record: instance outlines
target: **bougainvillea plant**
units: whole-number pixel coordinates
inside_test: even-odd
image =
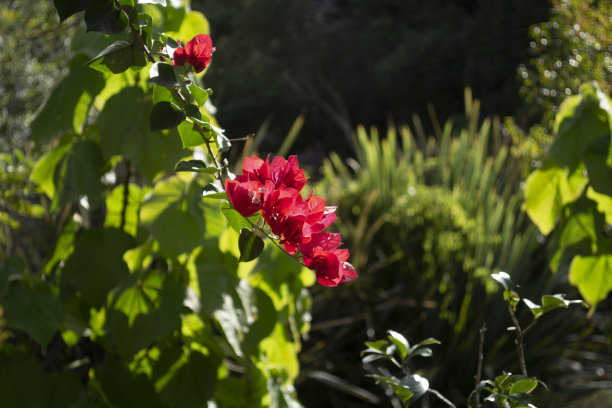
[[[71,26],[78,27],[70,44],[75,56],[31,123],[31,140],[39,157],[29,177],[36,189],[39,216],[33,248],[38,257],[12,248],[0,248],[0,378],[12,378],[0,383],[1,406],[191,407],[196,406],[245,407],[299,406],[293,385],[299,374],[300,341],[310,328],[310,296],[307,288],[317,281],[332,286],[355,276],[338,234],[322,232],[336,216],[321,197],[299,195],[307,181],[295,158],[267,160],[249,158],[244,162],[245,173],[235,178],[224,155],[232,143],[212,116],[208,99],[213,91],[204,87],[202,78],[214,50],[205,16],[189,8],[188,1],[141,0],[53,0],[61,21],[71,19]],[[258,187],[246,190],[247,199],[239,198],[245,181]],[[262,242],[268,236],[280,250]],[[245,211],[245,202],[254,208]]]
[[[316,196],[311,192],[307,199],[303,199],[300,193],[307,181],[303,170],[299,168],[296,156],[290,156],[288,160],[277,156],[271,161],[248,156],[243,163],[243,173],[232,180],[225,180],[225,188],[229,201],[240,214],[248,218],[259,211],[274,236],[270,239],[278,238],[285,251],[316,272],[318,283],[328,286],[335,286],[343,282],[351,281],[357,277],[354,267],[347,260],[350,252],[346,249],[338,249],[341,244],[340,233],[321,232],[336,219],[335,211],[336,207],[326,206],[323,198]]]

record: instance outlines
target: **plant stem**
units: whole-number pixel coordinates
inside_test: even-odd
[[[431,388],[430,387],[427,391],[433,394],[446,404],[448,406],[452,408],[456,408],[456,407],[452,402],[445,398],[442,394],[435,390]]]
[[[129,201],[129,183],[131,176],[131,164],[129,160],[125,160],[126,173],[123,185],[124,189],[123,194],[123,199],[121,212],[120,223],[120,230],[124,230],[126,219],[126,214]]]
[[[527,371],[524,355],[523,341],[524,333],[522,330],[511,305],[507,301],[506,304],[511,318],[514,324],[516,335],[515,343],[517,347],[517,351],[519,362],[520,367],[522,375],[526,377],[528,376]]]
[[[479,385],[481,381],[483,360],[484,356],[483,355],[484,342],[484,338],[486,330],[486,323],[483,324],[479,331],[480,335],[479,340],[478,359],[477,372],[475,376],[475,408],[480,408],[480,394],[477,390]]]

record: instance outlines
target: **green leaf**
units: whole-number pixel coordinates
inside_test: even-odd
[[[409,386],[404,384],[400,383],[398,379],[394,378],[387,378],[389,377],[373,374],[375,375],[369,375],[367,376],[376,379],[376,383],[383,382],[389,386],[393,391],[404,403],[408,403],[414,395]]]
[[[87,32],[96,31],[108,34],[116,34],[122,32],[127,25],[127,20],[123,14],[119,10],[115,8],[112,0],[92,0],[90,6],[86,9],[84,18],[87,28]]]
[[[0,349],[0,395],[2,395],[2,405],[8,407],[32,408],[45,406],[45,378],[42,368],[37,360],[21,351],[15,350],[9,351],[7,346],[5,349]]]
[[[197,86],[196,84],[192,82],[188,87],[189,90],[192,96],[197,103],[200,107],[204,106],[209,97],[212,93],[212,89],[207,89],[205,90]]]
[[[140,218],[142,223],[159,243],[161,252],[174,257],[192,250],[201,244],[204,238],[205,228],[204,208],[200,198],[200,191],[195,183],[187,184],[182,177],[173,176],[157,183],[142,205],[140,212]]]
[[[196,105],[192,104],[188,104],[184,105],[184,110],[187,116],[191,118],[196,118],[194,119],[202,120],[202,115],[199,109]]]
[[[601,234],[604,227],[604,216],[598,211],[594,202],[588,199],[581,198],[576,204],[571,207],[571,214],[563,227],[558,241],[557,250],[550,262],[551,268],[554,271],[569,264],[573,256],[577,254],[584,255],[589,255],[597,250]]]
[[[180,27],[177,32],[175,27],[166,27],[165,32],[174,38],[182,38],[185,42],[190,40],[198,34],[207,34],[210,32],[209,23],[202,13],[195,11],[190,11],[181,16],[177,16],[177,22],[180,22]],[[168,21],[166,23],[168,26]]]
[[[609,143],[611,129],[610,114],[603,106],[608,104],[606,97],[593,83],[582,84],[580,89],[581,95],[574,96],[566,99],[561,105],[555,120],[555,139],[549,151],[550,155],[556,163],[563,167],[568,167],[572,170],[576,168],[585,154],[595,142],[602,138],[607,138]]]
[[[103,203],[102,194],[104,187],[101,182],[101,178],[104,172],[104,161],[100,147],[96,142],[89,140],[75,142],[72,146],[71,150],[65,155],[62,162],[57,168],[55,175],[55,184],[58,190],[58,194],[54,198],[54,206],[60,207],[70,202],[77,202],[85,195],[88,199],[89,205],[91,209],[96,209]]]
[[[154,105],[150,117],[150,130],[152,131],[170,129],[175,127],[185,120],[186,114],[177,107],[176,109],[170,102],[162,101]]]
[[[491,275],[491,277],[503,286],[505,290],[513,289],[514,285],[514,284],[511,279],[509,274],[505,273],[507,272],[500,271],[499,273],[495,273]]]
[[[172,377],[164,387],[160,390],[160,398],[169,406],[180,408],[199,407],[207,406],[207,402],[212,396],[215,389],[217,376],[217,371],[221,363],[221,359],[212,353],[206,356],[198,352],[192,350],[189,354],[188,360],[174,372]]]
[[[153,133],[149,132],[149,122],[152,106],[139,87],[122,88],[122,90],[108,99],[98,119],[98,126],[100,137],[100,141],[104,155],[108,159],[115,155],[121,155],[135,162],[141,171],[149,180],[153,180],[158,173],[170,170],[180,158],[185,157],[188,153],[182,149],[175,130]]]
[[[17,281],[10,285],[3,302],[3,307],[8,328],[9,327],[24,330],[35,340],[45,348],[61,324],[63,319],[63,309],[62,304],[59,300],[52,292],[48,285],[41,283],[35,283],[33,287],[28,287],[22,282]]]
[[[538,385],[538,381],[531,378],[524,378],[521,380],[519,380],[513,384],[511,389],[510,387],[510,394],[528,394],[535,389]]]
[[[255,259],[260,255],[263,250],[264,246],[263,240],[259,237],[251,230],[247,228],[243,228],[240,232],[239,241],[238,243],[240,251],[240,257],[239,262],[249,262]]]
[[[168,6],[167,5],[166,0],[138,0],[138,3],[141,4],[158,4],[164,7]]]
[[[401,358],[401,361],[403,361],[407,355],[410,348],[410,346],[407,340],[404,336],[399,333],[392,330],[388,330],[388,337],[396,346]]]
[[[579,169],[568,177],[566,173],[562,168],[552,165],[548,165],[531,173],[526,182],[525,193],[526,200],[524,204],[524,208],[532,221],[537,225],[542,234],[546,235],[550,233],[554,227],[563,206],[574,201],[579,197],[588,181]]]
[[[42,144],[50,140],[61,132],[73,129],[78,132],[82,122],[73,123],[78,103],[89,100],[88,107],[96,95],[104,88],[105,81],[102,74],[84,65],[87,59],[85,55],[78,55],[71,61],[69,74],[62,79],[55,87],[38,112],[31,124],[31,136],[35,143]],[[88,98],[82,99],[83,95],[87,94]]]
[[[125,184],[117,185],[108,195],[106,199],[106,216],[104,226],[107,227],[121,228],[122,214],[125,216],[123,230],[136,237],[139,222],[138,215],[142,200],[146,192],[146,189],[142,189],[136,184],[130,183],[128,187],[127,201],[125,201]],[[125,203],[127,205],[124,210]]]
[[[136,246],[134,238],[120,230],[111,228],[84,230],[75,238],[74,251],[64,266],[61,276],[62,284],[67,284],[80,292],[83,299],[92,306],[97,307],[105,305],[109,292],[119,284],[129,273],[128,267],[123,259],[123,255],[127,250]]]
[[[594,201],[597,205],[597,210],[601,213],[605,215],[605,220],[607,224],[612,224],[612,196],[596,192],[593,188],[589,186],[587,190],[587,198]]]
[[[69,17],[77,13],[86,10],[89,6],[92,0],[54,0],[54,5],[57,11],[60,18],[60,22],[62,22]]]
[[[588,174],[591,187],[599,193],[605,194],[612,197],[612,183],[609,182],[612,178],[612,167],[609,162],[610,158],[612,155],[608,146],[598,151],[589,152],[583,157]],[[605,142],[610,146],[610,135],[605,136],[605,137]]]
[[[217,139],[218,149],[219,153],[224,153],[222,152],[228,151],[231,146],[231,143],[227,137],[223,134],[223,130],[217,128],[213,126],[212,127],[217,133]]]
[[[222,212],[225,217],[228,221],[230,225],[235,231],[239,233],[244,228],[251,228],[251,224],[240,214],[232,208],[227,208],[227,205],[222,205]]]
[[[107,318],[105,327],[109,340],[117,346],[117,350],[127,359],[140,350],[162,338],[169,335],[180,326],[180,314],[182,310],[185,291],[184,287],[175,282],[171,276],[162,276],[157,271],[153,271],[144,276],[131,275],[120,291],[113,297],[112,306],[107,309]]]
[[[402,379],[401,384],[407,386],[414,395],[410,398],[410,402],[413,402],[418,399],[426,393],[429,388],[429,383],[427,379],[417,374],[413,374],[406,377]]]
[[[535,319],[539,318],[544,312],[544,308],[528,299],[524,298],[523,297],[523,302],[525,303],[532,313]]]
[[[210,183],[205,186],[202,193],[202,196],[206,198],[219,199],[227,199],[227,195],[225,191],[217,186],[216,184]]]
[[[132,43],[125,40],[118,40],[107,47],[95,57],[87,62],[86,64],[102,72],[115,74],[122,73],[135,63]]]
[[[185,121],[178,126],[178,131],[184,148],[198,146],[203,144],[204,140],[201,134],[197,131],[192,123]]]
[[[156,62],[151,68],[149,72],[149,83],[162,86],[169,87],[178,87],[181,85],[178,81],[174,72],[174,70],[170,64],[163,62]]]
[[[47,153],[37,161],[30,176],[30,180],[39,185],[46,195],[51,198],[55,196],[55,184],[53,175],[54,175],[56,167],[61,161],[65,155],[71,148],[71,144],[67,143],[68,144],[61,145]]]
[[[201,160],[190,160],[186,161],[180,161],[175,168],[175,172],[192,172],[213,174],[219,171],[215,166],[211,167],[207,166],[205,162]]]
[[[607,297],[608,293],[612,290],[612,255],[608,254],[584,256],[575,256],[570,266],[569,275],[569,280],[572,285],[576,286],[585,300],[592,306],[594,306]]]

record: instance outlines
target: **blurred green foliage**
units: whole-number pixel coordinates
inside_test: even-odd
[[[388,328],[404,333],[414,339],[433,337],[441,340],[442,344],[431,361],[415,367],[431,381],[433,387],[455,402],[465,401],[473,387],[477,361],[478,332],[483,323],[487,324],[484,369],[489,378],[503,370],[518,371],[513,339],[507,335],[508,313],[496,292],[497,286],[489,277],[493,271],[505,270],[524,287],[526,297],[538,298],[549,289],[566,290],[567,284],[558,282],[546,272],[544,254],[537,242],[537,230],[522,211],[521,175],[528,163],[510,154],[512,139],[503,131],[499,119],[479,119],[479,101],[473,101],[469,90],[466,94],[466,116],[460,123],[431,124],[437,133],[428,136],[417,117],[411,126],[391,127],[383,140],[374,127],[368,132],[361,126],[357,131],[358,158],[343,160],[333,153],[323,166],[324,179],[317,186],[339,210],[338,227],[360,272],[360,278],[351,285],[351,293],[340,290],[332,296],[314,290],[313,331],[302,356],[304,371],[322,369],[323,363],[335,375],[366,387],[351,367],[361,345],[354,337],[376,339]],[[553,316],[542,321],[527,341],[527,361],[534,374],[551,367],[555,357],[567,344],[558,340],[568,333],[584,327],[577,311],[570,317]],[[313,403],[308,397],[317,387],[311,382],[304,382],[298,389],[306,404]],[[341,399],[329,390],[327,398]]]
[[[70,54],[67,42],[74,29],[74,24],[58,25],[58,19],[52,2],[41,2],[34,0],[1,2],[0,7],[0,45],[3,51],[0,55],[0,136],[0,151],[8,152],[15,148],[24,148],[27,144],[29,132],[28,124],[36,111],[59,76],[65,73],[67,67],[65,63]]]
[[[567,96],[577,94],[580,84],[589,81],[597,81],[607,95],[612,89],[612,19],[612,0],[552,0],[553,8],[550,20],[544,23],[533,25],[530,29],[532,58],[529,64],[524,64],[519,67],[518,73],[522,84],[520,92],[524,100],[518,116],[525,115],[522,125],[539,122],[551,129],[552,121],[561,103]]]

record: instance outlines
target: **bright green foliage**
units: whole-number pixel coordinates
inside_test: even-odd
[[[609,201],[612,196],[610,177],[612,173],[612,112],[609,99],[594,82],[581,85],[581,94],[569,98],[561,105],[555,120],[556,135],[550,150],[551,161],[532,173],[527,180],[525,210],[543,234],[550,234],[553,229],[557,231],[551,266],[555,271],[569,266],[569,281],[578,288],[584,299],[593,307],[606,298],[612,287],[612,273],[609,262],[612,248],[606,229],[609,229]]]
[[[488,335],[499,340],[498,351],[512,346],[502,322],[507,313],[493,293],[496,288],[488,276],[497,269],[506,270],[521,283],[532,277],[533,253],[536,246],[537,229],[528,223],[527,217],[520,207],[523,199],[519,186],[523,164],[508,154],[508,146],[502,145],[500,126],[497,120],[479,119],[478,102],[472,100],[467,93],[466,118],[459,125],[450,121],[432,126],[440,132],[430,136],[423,132],[419,121],[415,120],[412,130],[407,126],[389,130],[383,139],[374,128],[367,132],[363,127],[357,128],[358,158],[344,161],[334,154],[325,162],[323,170],[325,178],[317,188],[324,189],[330,203],[338,206],[338,226],[361,275],[343,299],[327,298],[321,310],[341,308],[355,315],[363,313],[363,302],[372,308],[372,325],[355,323],[337,335],[326,331],[328,345],[322,355],[337,363],[337,376],[346,379],[353,377],[352,369],[346,369],[336,355],[358,347],[349,339],[371,328],[378,332],[391,327],[421,338],[432,337],[445,339],[444,346],[432,359],[431,370],[422,372],[436,388],[465,396],[473,386],[473,381],[464,372],[475,372],[478,329],[487,321]],[[500,370],[509,368],[495,366],[501,355],[491,354],[487,363]],[[540,297],[545,281],[529,287]],[[553,335],[545,337],[545,344],[553,345],[557,340]],[[540,348],[531,350],[531,357],[544,351]],[[552,332],[568,326],[558,325]],[[359,301],[353,301],[357,290]]]
[[[292,386],[299,373],[298,355],[302,335],[308,332],[310,299],[305,287],[314,284],[314,276],[292,258],[273,247],[265,248],[260,236],[237,233],[250,223],[232,210],[225,199],[219,183],[230,175],[219,154],[232,145],[203,107],[211,91],[202,89],[198,77],[183,67],[173,68],[168,57],[153,64],[169,45],[207,31],[204,15],[164,1],[135,2],[130,0],[54,0],[61,19],[81,25],[71,43],[78,54],[69,62],[67,74],[57,83],[32,123],[32,136],[41,159],[34,163],[18,151],[1,159],[0,184],[7,187],[0,195],[0,406],[191,407],[215,403],[220,407],[300,406]],[[45,227],[16,230],[26,238],[14,245],[5,229],[31,225]],[[36,246],[37,239],[45,243],[30,257],[29,246]]]
[[[551,19],[547,22],[534,25],[530,28],[532,57],[530,64],[520,66],[518,72],[522,82],[521,93],[525,101],[526,113],[537,121],[541,121],[549,129],[556,111],[567,96],[578,94],[580,85],[587,81],[595,80],[609,93],[612,85],[612,21],[608,18],[612,13],[612,2],[608,0],[554,0]]]

